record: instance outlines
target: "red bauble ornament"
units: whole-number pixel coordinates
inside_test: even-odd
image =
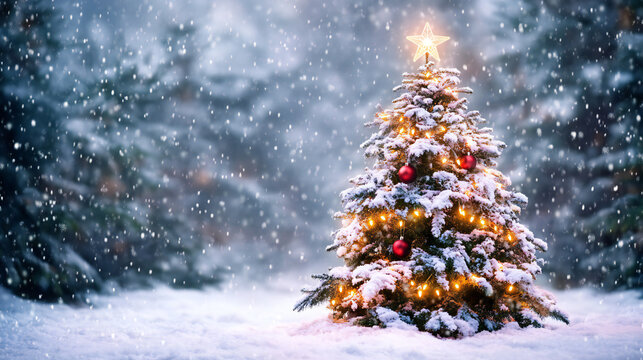
[[[400,181],[407,184],[412,182],[416,179],[417,175],[416,169],[413,166],[409,165],[404,165],[399,169],[398,174]]]
[[[402,239],[399,239],[393,243],[393,253],[398,257],[403,258],[401,257],[406,257],[410,252],[411,247],[409,243]]]
[[[459,158],[460,166],[463,169],[467,170],[471,170],[475,169],[476,165],[476,159],[474,156],[470,155],[466,155]]]

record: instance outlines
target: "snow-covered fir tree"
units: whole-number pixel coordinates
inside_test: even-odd
[[[4,1],[0,7],[0,42],[3,50],[0,65],[0,194],[0,278],[2,285],[19,295],[45,300],[73,299],[75,294],[97,287],[98,274],[65,240],[63,234],[67,218],[61,216],[66,206],[58,200],[64,195],[58,187],[52,186],[50,171],[58,165],[58,149],[61,133],[63,104],[70,88],[68,78],[56,65],[63,46],[60,36],[62,27],[58,11],[48,1]]]
[[[542,326],[542,319],[548,315],[567,323],[567,317],[555,307],[555,301],[549,293],[535,286],[534,279],[541,271],[536,251],[546,251],[547,245],[517,220],[522,208],[528,201],[524,195],[510,189],[511,181],[494,167],[505,144],[492,136],[492,129],[477,126],[485,121],[478,112],[467,110],[467,99],[460,94],[472,93],[469,88],[460,87],[459,72],[454,69],[438,68],[428,60],[428,53],[438,58],[435,46],[440,37],[434,37],[427,25],[418,43],[418,54],[427,53],[427,62],[414,73],[404,73],[402,84],[394,89],[403,93],[393,101],[393,108],[379,111],[368,125],[378,129],[363,145],[366,157],[374,159],[373,166],[351,180],[354,186],[342,192],[343,211],[335,215],[343,221],[343,227],[335,232],[333,245],[327,247],[344,260],[346,265],[332,268],[327,274],[315,276],[323,281],[315,290],[304,290],[309,294],[294,308],[298,310],[327,301],[335,319],[350,320],[357,324],[386,326],[399,321],[415,325],[418,329],[446,337],[469,336],[483,330],[495,330],[514,320],[521,326]]]
[[[189,221],[177,214],[175,197],[183,186],[162,166],[175,149],[174,142],[165,141],[170,133],[163,120],[172,117],[167,99],[171,90],[160,81],[161,74],[167,73],[167,68],[145,72],[132,49],[121,47],[119,57],[108,56],[107,51],[92,41],[87,45],[83,43],[72,48],[86,66],[69,66],[69,72],[76,81],[73,94],[68,100],[67,118],[63,120],[65,134],[60,140],[58,155],[61,164],[51,171],[52,184],[65,191],[59,202],[64,204],[60,217],[68,225],[62,234],[68,243],[100,273],[100,278],[145,281],[139,274],[160,279],[175,286],[189,286],[216,280],[211,272],[197,273],[194,268],[204,247],[203,240],[192,235]],[[109,49],[123,45],[123,39],[116,37]]]

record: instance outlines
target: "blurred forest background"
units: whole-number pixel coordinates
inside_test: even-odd
[[[440,49],[443,66],[461,68],[463,85],[473,87],[469,108],[479,110],[508,146],[499,166],[531,200],[521,219],[551,246],[545,256],[545,278],[558,287],[589,285],[607,289],[642,286],[643,207],[641,118],[643,94],[643,3],[633,0],[601,1],[436,0],[395,3],[364,1],[136,1],[0,1],[0,282],[19,296],[50,301],[83,301],[88,293],[111,284],[138,286],[160,282],[183,288],[214,284],[231,275],[262,279],[274,273],[333,265],[338,260],[323,250],[337,225],[331,216],[339,207],[338,192],[349,186],[347,179],[365,166],[359,144],[369,136],[362,124],[394,96],[391,89],[401,81],[401,73],[418,67],[411,60],[414,49],[404,36],[419,32],[426,20],[431,22],[435,33],[452,37]]]

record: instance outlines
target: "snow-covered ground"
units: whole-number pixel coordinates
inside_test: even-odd
[[[323,359],[525,359],[637,359],[643,358],[643,302],[639,293],[633,291],[607,294],[585,289],[557,293],[560,304],[571,316],[571,326],[552,321],[543,329],[508,328],[495,333],[481,333],[473,337],[459,340],[443,340],[410,329],[390,328],[362,328],[329,322],[324,307],[298,313],[291,310],[299,295],[295,290],[274,285],[268,288],[248,286],[243,289],[239,286],[217,290],[174,290],[164,287],[148,290],[123,292],[113,296],[96,296],[91,307],[75,307],[37,303],[19,299],[0,289],[0,358],[5,359]]]

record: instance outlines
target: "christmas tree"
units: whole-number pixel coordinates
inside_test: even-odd
[[[379,129],[362,145],[367,158],[375,159],[372,167],[351,180],[354,186],[342,192],[343,211],[335,215],[342,219],[343,227],[334,233],[334,243],[327,248],[345,260],[345,265],[330,269],[328,274],[313,276],[323,281],[315,290],[304,290],[307,295],[294,307],[297,311],[327,301],[335,319],[365,326],[385,326],[401,322],[415,325],[418,329],[446,337],[468,336],[484,330],[496,330],[513,321],[522,326],[542,326],[542,319],[550,316],[567,323],[567,317],[556,308],[553,296],[535,286],[535,277],[541,270],[535,251],[546,251],[547,244],[518,222],[521,207],[528,201],[525,196],[510,189],[510,180],[497,170],[495,160],[506,145],[493,137],[491,128],[478,128],[484,121],[478,111],[469,111],[463,94],[472,93],[471,89],[459,86],[459,72],[454,69],[439,68],[429,61],[429,55],[440,61],[436,46],[449,38],[434,35],[427,23],[422,34],[407,38],[418,46],[415,61],[424,55],[427,62],[414,73],[404,73],[402,84],[394,89],[403,93],[393,101],[393,108],[379,111],[368,125]]]

